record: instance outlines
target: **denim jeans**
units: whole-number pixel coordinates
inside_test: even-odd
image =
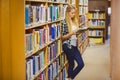
[[[68,66],[68,78],[70,78],[74,79],[75,77],[81,70],[84,66],[84,63],[79,51],[77,47],[73,46],[72,47],[71,49],[67,47],[67,44],[63,44],[62,46],[63,50],[65,53],[68,60],[69,65]],[[75,69],[74,66],[74,59],[77,63],[77,67]]]

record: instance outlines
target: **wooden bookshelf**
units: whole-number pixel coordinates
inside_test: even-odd
[[[34,47],[31,47],[30,49],[31,53],[26,54],[26,59],[25,57],[26,63],[26,75],[27,75],[26,79],[29,80],[28,78],[31,78],[33,80],[39,80],[39,79],[41,75],[44,76],[45,80],[47,80],[51,77],[52,79],[56,80],[56,79],[55,75],[57,76],[61,71],[62,73],[63,68],[66,67],[67,62],[64,61],[68,61],[63,59],[65,59],[65,54],[64,56],[62,50],[61,45],[61,31],[59,31],[61,26],[61,22],[64,18],[63,11],[62,13],[63,5],[65,8],[65,4],[67,6],[69,2],[62,2],[45,1],[33,0],[26,0],[25,3],[25,9],[33,6],[34,9],[34,6],[40,6],[44,9],[45,8],[48,10],[50,8],[56,8],[55,11],[57,8],[56,14],[54,12],[55,18],[56,19],[52,20],[54,15],[49,15],[47,10],[46,14],[50,16],[50,19],[48,20],[49,17],[45,18],[46,17],[39,17],[39,20],[44,20],[40,22],[32,22],[31,21],[29,26],[26,25],[25,30],[26,34],[30,34],[25,38],[30,41],[29,39],[35,40],[34,39],[33,37],[35,37],[35,39],[39,39],[37,41],[40,42],[42,40],[46,39],[45,40],[45,42],[43,41],[43,44],[42,43],[40,47],[37,47],[38,43],[36,43],[36,41],[34,43],[31,43]],[[29,73],[28,69],[29,69],[28,61],[34,68],[34,65],[31,63],[29,62],[33,59],[30,58],[34,57],[32,58],[36,57],[35,60],[36,62],[38,58],[40,57],[44,56],[42,60],[45,62],[40,63],[42,68],[38,69],[39,65],[37,66],[36,66],[39,62],[38,60],[38,62],[35,66],[36,71],[35,72],[32,76],[27,73]],[[43,31],[41,30],[45,31],[43,36],[44,36],[43,39],[40,37],[40,39],[36,38],[36,34],[39,36],[41,36],[41,32],[38,34],[37,29]],[[55,29],[59,30],[54,32],[58,32],[53,34],[56,34],[54,35],[50,33],[54,33],[50,31],[52,30],[57,30]],[[56,72],[57,73],[53,75],[54,76],[50,76],[52,70],[53,74],[54,73]],[[34,33],[30,33],[31,29],[33,32]],[[32,20],[34,21],[34,16],[32,16],[33,18]],[[26,46],[29,45],[30,43],[27,43]],[[60,67],[59,68],[58,70],[56,66]],[[32,39],[30,36],[32,36],[33,35]],[[52,69],[51,68],[51,67],[55,67]],[[65,64],[63,64],[63,60],[64,62]],[[28,49],[30,48],[29,47],[27,47]],[[58,64],[56,63],[61,62]],[[30,70],[33,71],[34,73],[34,70]],[[43,53],[43,54],[41,53],[42,51]],[[41,56],[38,55],[42,54],[41,55]],[[59,11],[58,9],[59,7]],[[34,15],[34,13],[32,14]],[[59,47],[59,51],[58,49]],[[65,75],[64,77],[66,77]],[[43,78],[42,76],[41,78]],[[36,12],[37,14],[37,11]]]
[[[90,26],[87,28],[92,29],[105,29],[105,26]]]
[[[94,11],[89,11],[88,17],[89,21],[88,23],[89,27],[89,39],[92,39],[90,40],[89,40],[92,46],[93,43],[95,45],[96,44],[103,44],[105,41],[105,34],[106,22],[106,18],[105,11],[96,10]],[[98,39],[98,43],[97,42]]]
[[[0,56],[1,54],[0,59],[0,80],[25,80],[25,63],[24,46],[24,32],[25,34],[24,27],[24,0],[0,0]]]
[[[76,3],[77,5],[78,11],[78,15],[79,23],[80,23],[79,27],[87,27],[88,25],[87,26],[88,22],[88,0],[77,0],[80,2]],[[88,30],[84,30],[86,31],[82,31],[78,36],[78,47],[81,53],[82,54],[83,54],[86,48],[88,44]],[[78,3],[79,3],[79,4],[78,5]],[[86,47],[85,46],[86,44]]]

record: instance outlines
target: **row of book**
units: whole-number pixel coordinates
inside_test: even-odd
[[[89,20],[88,24],[89,22],[89,26],[105,26],[105,20]]]
[[[39,24],[47,22],[52,22],[60,19],[59,15],[60,17],[60,14],[63,18],[65,14],[62,13],[64,12],[66,8],[65,4],[64,6],[53,5],[49,5],[47,8],[44,4],[38,5],[40,6],[36,5],[37,6],[28,4],[25,6],[25,21],[26,27],[29,27],[36,24]]]
[[[78,43],[82,43],[87,37],[87,33],[84,31],[81,36],[78,42]]]
[[[66,72],[67,74],[67,72],[66,68],[63,68],[63,69],[57,77],[56,80],[66,80],[67,76]]]
[[[59,2],[62,3],[60,2],[64,3],[68,3],[70,1],[68,0],[49,0],[48,1],[55,2]]]
[[[86,39],[81,46],[82,47],[79,47],[80,52],[83,53],[86,48],[88,45],[88,39]]]
[[[88,12],[88,7],[86,6],[79,6],[79,12],[80,16],[82,14],[87,14]]]
[[[66,78],[67,76],[66,75],[67,75],[66,68],[63,68],[63,70],[57,76],[56,78],[54,77],[53,79],[51,76],[54,75],[56,73],[57,74],[55,71],[55,68],[53,68],[53,66],[52,65],[49,66],[48,80],[66,80]],[[47,80],[45,77],[46,75],[45,72],[42,72],[39,76],[38,80]],[[54,69],[54,72],[51,70]],[[53,72],[53,73],[52,72]],[[55,73],[54,73],[55,72]]]
[[[90,30],[88,34],[90,36],[103,36],[103,31],[101,30]]]
[[[26,73],[27,77],[26,75],[27,80],[32,80],[37,73],[42,69],[45,67],[45,59],[44,58],[45,54],[44,56],[45,52],[44,51],[38,52],[38,54],[33,56],[32,56],[26,60]]]
[[[48,56],[44,54],[46,53],[43,51],[39,52],[37,53],[39,54],[37,54],[33,56],[32,56],[26,60],[26,79],[29,80],[33,80],[37,73],[38,74],[40,71],[41,70],[45,67],[46,64],[45,61],[45,56]],[[63,68],[66,61],[67,61],[66,58],[65,54],[61,54],[59,57],[48,66],[48,72],[47,70],[48,76],[48,80],[53,80],[57,75],[59,71]],[[43,71],[45,70],[41,71],[40,76],[39,74],[39,79],[42,80],[46,80],[46,75],[45,77],[46,73],[46,72]],[[65,72],[64,75],[66,74]]]
[[[25,35],[25,49],[26,55],[31,53],[32,52],[36,51],[37,50],[43,46],[47,41],[47,29],[45,29],[45,27],[41,29],[32,29],[28,31]]]
[[[75,1],[77,0],[72,0],[72,4],[75,4]]]
[[[79,17],[80,21],[80,24],[82,24],[86,22],[87,18],[87,16],[85,15],[83,15]]]
[[[54,78],[54,80],[66,80],[67,75],[66,74],[67,73],[66,68],[63,68],[63,70],[58,75],[56,78]],[[46,78],[46,75],[44,71],[40,73],[39,77],[38,77],[38,80],[47,80]],[[51,65],[51,66],[49,66],[49,71],[51,71],[51,73],[48,74],[48,80],[53,80],[53,78],[50,78],[50,76],[52,76],[52,74],[55,74],[55,73],[52,73],[52,71],[51,70],[53,69],[53,67],[56,67]],[[53,71],[53,72],[55,72],[55,71]],[[54,70],[55,70],[55,69]]]
[[[47,72],[48,74],[48,80],[62,80],[64,79],[65,80],[64,78],[66,78],[66,70],[64,69],[63,68],[62,73],[61,71],[61,70],[64,66],[66,60],[65,59],[65,55],[64,54],[60,56],[55,60],[55,61],[48,66],[48,71]],[[40,80],[46,80],[47,80],[47,79],[45,79],[45,77],[42,76],[45,76],[45,74],[43,73],[39,74],[42,75],[41,77],[43,78],[40,78]],[[59,71],[61,73],[63,74],[60,76],[58,75]],[[65,77],[63,77],[63,76],[64,76]]]
[[[79,0],[79,5],[83,5],[88,4],[88,0]],[[72,0],[72,4],[75,4],[75,1],[77,0]]]
[[[48,29],[49,27],[48,32],[48,41],[52,41],[55,40],[55,39],[60,37],[61,35],[60,27],[60,23],[54,23],[56,24],[49,25]]]
[[[50,65],[49,64],[48,71],[48,80],[53,80],[57,77],[55,76],[58,76],[58,72],[61,70],[64,65],[66,60],[65,59],[65,55],[63,54],[61,55]],[[66,74],[66,73],[65,72],[65,74]]]
[[[53,59],[57,58],[55,57],[59,55],[61,51],[60,47],[61,45],[60,46],[61,43],[59,39],[58,41],[57,41],[52,44],[48,46],[48,54],[47,52],[48,56],[47,54],[48,58],[48,63],[50,63]]]
[[[105,13],[93,12],[94,13],[89,13],[88,16],[89,19],[105,19],[106,15],[105,17]]]
[[[89,38],[89,42],[90,46],[95,46],[97,44],[102,44],[103,42],[103,38]]]
[[[46,72],[44,71],[39,74],[41,75],[39,75],[37,80],[47,80],[46,77]]]
[[[25,38],[25,44],[26,48],[25,49],[26,55],[31,53],[32,52],[33,52],[39,49],[45,45],[45,44],[54,40],[60,37],[61,33],[60,32],[60,24],[58,23],[59,24],[55,23],[57,24],[48,25],[50,26],[46,28],[47,27],[44,27],[40,29],[33,29],[26,31]]]
[[[88,4],[88,0],[79,0],[79,4],[81,5]]]

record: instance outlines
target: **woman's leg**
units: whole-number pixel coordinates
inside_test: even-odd
[[[74,49],[75,59],[77,63],[77,67],[73,70],[72,77],[73,80],[75,77],[81,70],[84,66],[84,63],[79,51],[77,47],[74,47]]]
[[[72,78],[72,75],[74,67],[74,61],[71,56],[68,56],[67,54],[68,64],[69,62],[68,67],[68,78]]]
[[[72,49],[70,49],[66,46],[68,45],[63,45],[63,51],[65,52],[68,62],[68,78],[72,78],[72,75],[74,67],[74,53],[72,53]]]

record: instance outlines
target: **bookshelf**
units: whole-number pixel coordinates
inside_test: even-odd
[[[61,42],[62,44],[61,35],[61,22],[64,18],[65,14],[65,10],[68,4],[69,4],[69,0],[45,0],[26,0],[25,3],[25,26],[25,52],[26,70],[26,80],[62,80],[66,78],[66,70],[67,60],[65,54],[63,54],[62,50],[61,46],[62,48]]]
[[[79,27],[83,28],[84,27],[88,27],[88,0],[77,0],[79,1],[79,5],[77,2],[76,5],[77,3],[78,13]],[[83,31],[78,35],[78,47],[81,53],[83,54],[85,50],[88,45],[89,40],[88,35],[88,30],[87,29]]]
[[[42,0],[26,0],[25,3],[25,26],[25,52],[26,70],[26,80],[41,80],[39,79],[46,80],[62,80],[66,78],[67,73],[66,71],[68,62],[67,61],[65,54],[63,54],[61,46],[61,22],[64,18],[65,14],[65,10],[68,4],[74,4],[78,9],[76,15],[79,18],[77,19],[81,18],[80,21],[80,27],[82,27],[86,26],[87,20],[87,12],[88,5],[87,7],[88,1],[86,0],[81,0],[83,1],[82,8],[83,6],[82,11],[83,11],[82,18],[79,14],[79,5],[81,8],[81,5],[77,4],[80,1],[78,0],[55,0],[57,1],[50,0],[46,1]],[[79,46],[78,46],[81,52],[82,53],[83,53],[88,43],[88,34],[87,30],[78,35],[78,41]]]
[[[88,21],[89,25],[89,34],[88,32],[89,36],[89,41],[90,45],[103,44],[104,44],[105,40],[105,33],[106,19],[105,11],[97,10],[93,10],[95,11],[89,11],[88,17],[89,19],[89,23]]]

